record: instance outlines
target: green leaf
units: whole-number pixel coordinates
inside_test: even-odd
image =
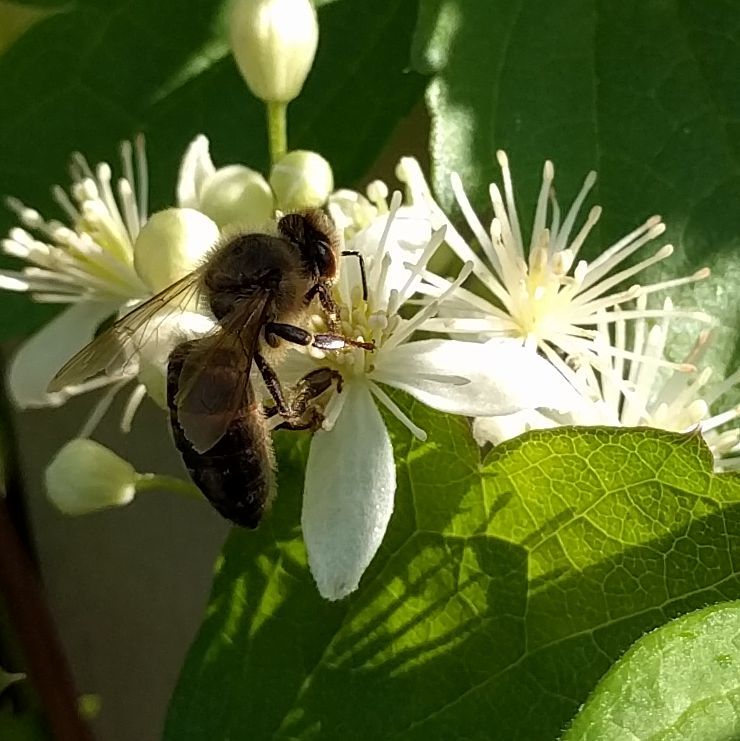
[[[426,93],[432,120],[431,150],[435,190],[449,207],[452,199],[448,178],[450,170],[457,170],[483,218],[492,213],[487,194],[488,183],[501,180],[493,153],[499,148],[508,151],[525,230],[530,226],[544,159],[552,158],[556,169],[556,185],[561,205],[572,201],[587,171],[596,169],[600,176],[592,202],[602,204],[604,213],[585,249],[592,257],[655,213],[662,214],[668,225],[665,241],[676,244],[677,254],[652,272],[683,276],[707,264],[714,272],[713,278],[681,293],[682,302],[717,315],[723,327],[710,361],[718,369],[740,362],[740,346],[736,347],[740,322],[737,288],[740,272],[740,107],[735,71],[740,65],[740,7],[730,0],[709,3],[692,0],[661,2],[574,0],[546,3],[535,0],[422,0],[414,56],[417,69],[436,73]],[[656,251],[648,246],[641,257]]]
[[[740,738],[740,603],[734,602],[709,607],[678,619],[639,640],[604,677],[565,735],[563,741],[607,741],[630,738],[670,741],[706,741]]]
[[[567,429],[532,433],[494,449],[483,461],[468,432],[467,422],[411,404],[412,416],[430,435],[422,444],[389,419],[398,463],[396,507],[386,539],[355,594],[338,604],[321,601],[312,583],[299,530],[303,450],[280,448],[281,490],[273,512],[256,533],[233,531],[221,558],[205,620],[186,661],[170,709],[164,738],[174,741],[261,739],[554,739],[609,666],[643,633],[708,602],[740,597],[740,578],[734,566],[739,556],[740,478],[712,474],[712,458],[699,438],[649,430]]]
[[[179,0],[88,1],[68,4],[29,30],[0,59],[0,139],[6,143],[0,165],[0,194],[13,194],[48,217],[61,217],[48,192],[53,183],[66,184],[66,164],[71,151],[82,150],[93,163],[103,159],[115,164],[118,143],[140,131],[146,132],[150,165],[152,209],[172,205],[179,162],[189,141],[201,131],[210,137],[216,163],[243,162],[264,171],[268,163],[263,105],[250,95],[228,53],[221,0],[184,4]],[[344,0],[323,5],[319,10],[321,37],[316,62],[301,96],[289,109],[289,146],[320,151],[332,164],[337,185],[350,185],[361,179],[398,121],[423,94],[423,77],[408,71],[408,50],[417,6],[407,0],[392,0],[377,8],[359,0]],[[27,296],[0,295],[0,339],[26,333],[50,317],[48,308],[30,304]],[[13,214],[1,210],[0,233],[15,225]]]
[[[24,673],[6,672],[0,665],[0,695],[10,686],[15,683],[26,679],[26,675]]]

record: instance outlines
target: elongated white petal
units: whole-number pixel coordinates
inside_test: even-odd
[[[47,388],[54,375],[75,353],[92,340],[96,330],[102,321],[116,313],[119,305],[106,302],[86,302],[73,305],[63,311],[22,345],[11,362],[8,377],[10,395],[20,408],[62,405],[69,397],[111,382],[115,378],[98,379],[53,393],[48,393]]]
[[[535,410],[523,410],[514,414],[475,418],[472,428],[473,437],[480,446],[489,443],[496,445],[507,440],[512,439],[532,429],[547,429],[559,426],[557,422]]]
[[[203,135],[198,135],[189,145],[181,163],[176,191],[177,195],[177,203],[180,207],[198,209],[200,201],[201,192],[206,179],[216,171],[210,156],[208,138]]]
[[[382,540],[393,509],[396,479],[392,448],[388,432],[365,384],[349,383],[343,392],[346,396],[343,409],[332,430],[317,432],[312,440],[306,471],[302,524],[310,568],[322,596],[330,600],[342,599],[356,589],[363,573],[375,554]]]
[[[531,350],[524,348],[517,340],[498,339],[483,343],[466,342],[453,340],[423,340],[402,345],[379,357],[373,379],[406,391],[424,403],[442,411],[470,416],[485,416],[511,414],[523,409],[545,408],[568,411],[584,403],[583,398],[551,364]]]
[[[548,429],[568,425],[598,425],[619,426],[619,420],[606,406],[603,402],[592,402],[584,398],[580,404],[576,404],[571,411],[562,413],[551,410],[540,411],[533,409],[526,409],[512,414],[477,418],[473,421],[472,434],[478,444],[492,443],[497,444],[516,437],[530,430]]]

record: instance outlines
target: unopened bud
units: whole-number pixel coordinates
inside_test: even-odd
[[[274,166],[270,175],[270,184],[276,196],[278,207],[284,211],[291,211],[322,206],[327,200],[333,189],[333,175],[330,164],[319,154],[308,151],[297,150],[287,154]]]
[[[155,293],[162,290],[194,270],[219,238],[219,229],[215,222],[199,211],[187,208],[171,208],[152,215],[140,232],[134,244],[134,266],[139,276]]]
[[[318,41],[318,25],[315,10],[309,0],[234,0],[230,19],[230,40],[232,51],[239,69],[248,86],[257,97],[266,102],[288,103],[299,94],[313,62]]]
[[[369,225],[378,214],[378,208],[371,203],[367,198],[358,192],[347,189],[340,189],[329,196],[327,208],[337,228],[344,232],[345,241],[347,241]]]
[[[269,185],[261,174],[243,165],[229,165],[215,171],[205,182],[201,195],[200,209],[221,228],[230,224],[259,225],[274,218],[274,198]]]
[[[46,489],[49,499],[63,514],[80,515],[111,507],[126,505],[134,498],[138,475],[131,465],[107,448],[87,438],[76,438],[67,443],[57,454],[47,468],[45,474]]]

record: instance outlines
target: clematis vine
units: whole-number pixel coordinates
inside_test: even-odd
[[[400,193],[395,193],[387,214],[376,218],[347,243],[346,248],[363,256],[367,285],[363,285],[360,268],[346,257],[335,293],[345,336],[376,345],[373,353],[357,347],[335,352],[293,350],[284,363],[294,379],[317,367],[330,367],[342,374],[342,389],[324,398],[324,426],[312,439],[306,472],[302,524],[311,569],[321,594],[332,601],[352,593],[381,543],[393,508],[396,480],[391,439],[379,409],[384,409],[422,442],[427,436],[400,408],[387,389],[397,389],[440,411],[468,416],[508,414],[523,409],[546,408],[565,412],[584,403],[578,394],[550,363],[511,340],[497,339],[483,343],[446,339],[415,339],[415,334],[470,275],[470,263],[432,302],[419,311],[407,313],[410,299],[429,281],[428,263],[444,240],[444,228],[432,232],[429,221],[412,208],[400,206]],[[311,324],[315,332],[327,330],[324,316],[317,314]]]

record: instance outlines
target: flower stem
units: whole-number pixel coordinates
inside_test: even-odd
[[[273,166],[287,153],[287,103],[266,101],[269,147],[271,166]]]
[[[149,473],[139,475],[136,482],[136,490],[137,494],[142,492],[154,490],[166,490],[192,497],[202,499],[203,495],[197,487],[191,483],[172,476]]]

